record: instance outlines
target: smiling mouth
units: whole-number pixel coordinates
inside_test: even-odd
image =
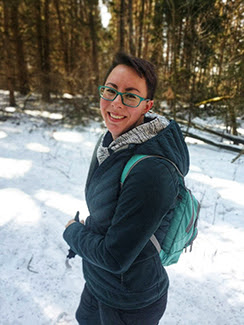
[[[110,112],[109,115],[112,119],[121,120],[125,118],[125,116],[115,115],[114,114]]]

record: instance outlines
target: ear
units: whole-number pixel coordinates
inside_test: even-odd
[[[154,103],[154,101],[153,100],[149,100],[146,105],[144,110],[144,114],[146,114],[152,107]]]

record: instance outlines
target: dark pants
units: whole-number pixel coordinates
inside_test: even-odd
[[[98,301],[90,292],[85,285],[81,298],[80,304],[76,312],[76,319],[80,325],[157,325],[159,322],[165,311],[167,302],[167,294],[154,303],[146,307],[140,309],[130,310],[124,310],[112,308]]]

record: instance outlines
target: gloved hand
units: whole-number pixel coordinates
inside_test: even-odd
[[[77,211],[77,212],[74,219],[70,220],[66,226],[66,228],[71,224],[74,222],[80,222],[79,218],[79,211]],[[75,257],[76,253],[71,250],[73,249],[69,249],[68,253],[67,258],[70,259]],[[84,223],[84,221],[82,219],[81,223],[85,224]]]

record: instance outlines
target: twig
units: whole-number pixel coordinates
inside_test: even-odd
[[[240,158],[241,155],[244,154],[244,149],[242,149],[236,157],[232,159],[231,163],[233,163],[239,158]]]
[[[220,195],[218,195],[215,203],[214,210],[214,214],[212,222],[212,225],[216,224],[215,223],[216,212],[218,204],[218,200],[220,199]]]
[[[33,259],[33,255],[32,255],[28,263],[27,267],[28,271],[29,271],[33,273],[38,273],[38,272],[33,270],[31,266],[31,263]]]
[[[239,146],[224,144],[219,142],[213,141],[215,140],[208,139],[202,136],[200,136],[191,132],[186,133],[183,129],[183,134],[190,137],[200,140],[208,144],[224,149],[240,153],[242,149],[240,148],[237,147]]]
[[[206,192],[206,190],[205,190],[202,195],[200,202],[200,206],[204,205],[203,204],[203,200],[205,196]]]

